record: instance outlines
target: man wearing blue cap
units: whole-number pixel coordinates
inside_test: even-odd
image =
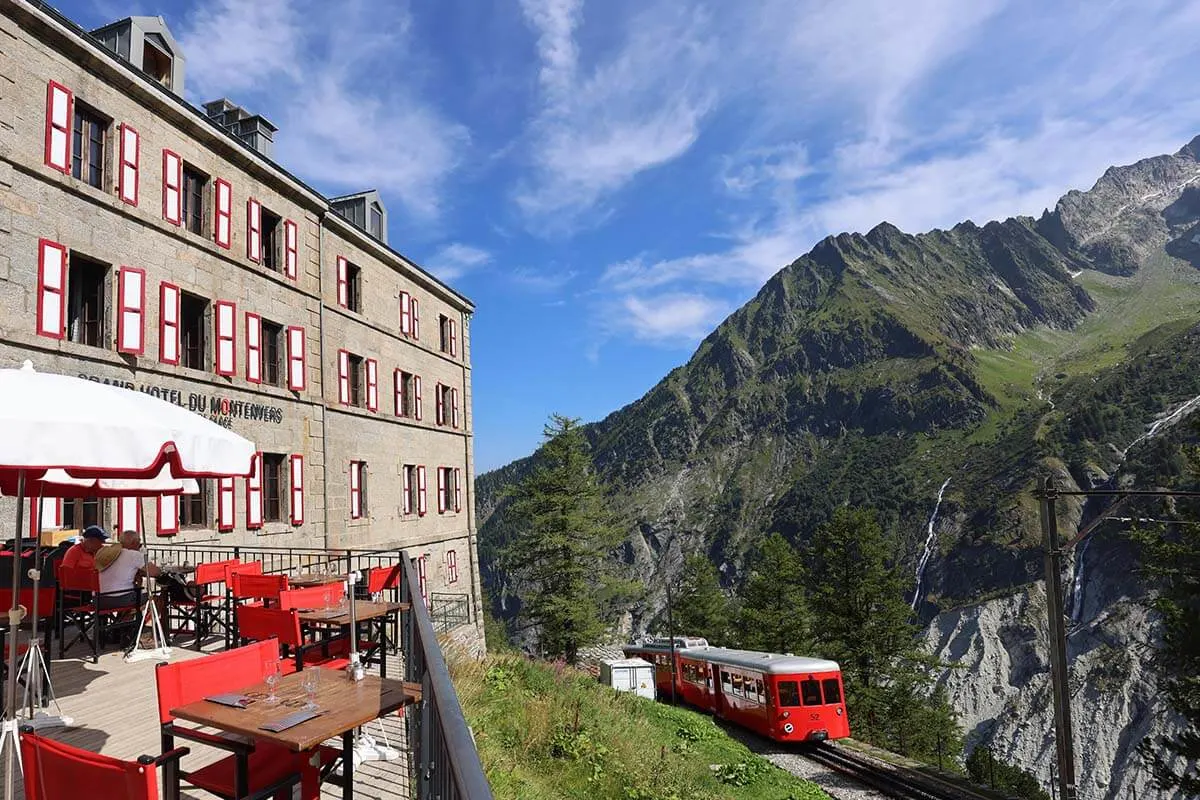
[[[78,542],[68,549],[62,560],[62,567],[82,567],[91,569],[95,568],[94,556],[101,548],[108,537],[107,533],[98,525],[93,525],[86,528],[82,533]]]

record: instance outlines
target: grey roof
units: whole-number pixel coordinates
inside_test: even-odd
[[[681,651],[684,657],[706,661],[722,665],[752,669],[772,674],[783,674],[829,672],[841,671],[837,662],[825,659],[713,647],[696,647]]]
[[[625,645],[622,649],[641,649],[666,652],[671,650],[671,640],[666,636]],[[675,636],[675,651],[692,647],[704,647],[708,646],[707,640],[701,637]]]

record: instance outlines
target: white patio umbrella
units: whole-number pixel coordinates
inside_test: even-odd
[[[145,478],[122,478],[110,477],[96,478],[74,477],[63,469],[50,469],[45,471],[40,478],[26,478],[25,495],[31,497],[38,496],[54,498],[100,497],[152,497],[162,495],[187,494],[199,494],[198,482],[192,478],[177,478],[171,475],[171,465],[165,465],[156,476]],[[0,472],[0,494],[16,496],[17,475],[11,472]]]
[[[17,508],[12,571],[13,607],[9,612],[10,628],[15,630],[19,624],[20,549],[27,481],[41,481],[48,469],[64,470],[73,478],[134,479],[156,478],[165,468],[173,478],[249,476],[255,451],[254,443],[197,414],[144,393],[64,375],[36,372],[29,360],[19,369],[0,369],[0,476],[15,476]],[[16,752],[17,670],[15,641],[10,649],[3,736],[12,747],[6,751],[5,799],[12,800],[15,788],[13,763]]]

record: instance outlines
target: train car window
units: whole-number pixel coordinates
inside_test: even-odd
[[[731,684],[730,677],[729,673],[725,671],[721,671],[721,678],[722,688],[724,692],[729,693],[731,690]]]
[[[764,693],[763,684],[761,680],[755,680],[755,692],[757,699],[759,703],[764,703]]]
[[[822,681],[824,696],[824,700],[826,704],[836,704],[841,702],[841,696],[839,682],[836,678],[829,678]]]
[[[744,681],[742,676],[736,674],[732,676],[733,694],[740,696],[744,696]]]
[[[822,705],[821,687],[820,682],[813,679],[801,681],[801,689],[804,705]]]
[[[796,707],[801,705],[800,700],[797,681],[779,681],[778,686],[779,698],[781,707]]]

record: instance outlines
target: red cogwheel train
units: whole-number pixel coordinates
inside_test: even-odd
[[[733,723],[780,742],[797,743],[824,741],[848,737],[850,733],[839,664],[830,660],[709,646],[706,640],[696,637],[674,637],[675,697]],[[656,686],[660,698],[670,698],[672,690],[672,647],[669,637],[623,646],[625,656],[641,658],[654,664]]]

